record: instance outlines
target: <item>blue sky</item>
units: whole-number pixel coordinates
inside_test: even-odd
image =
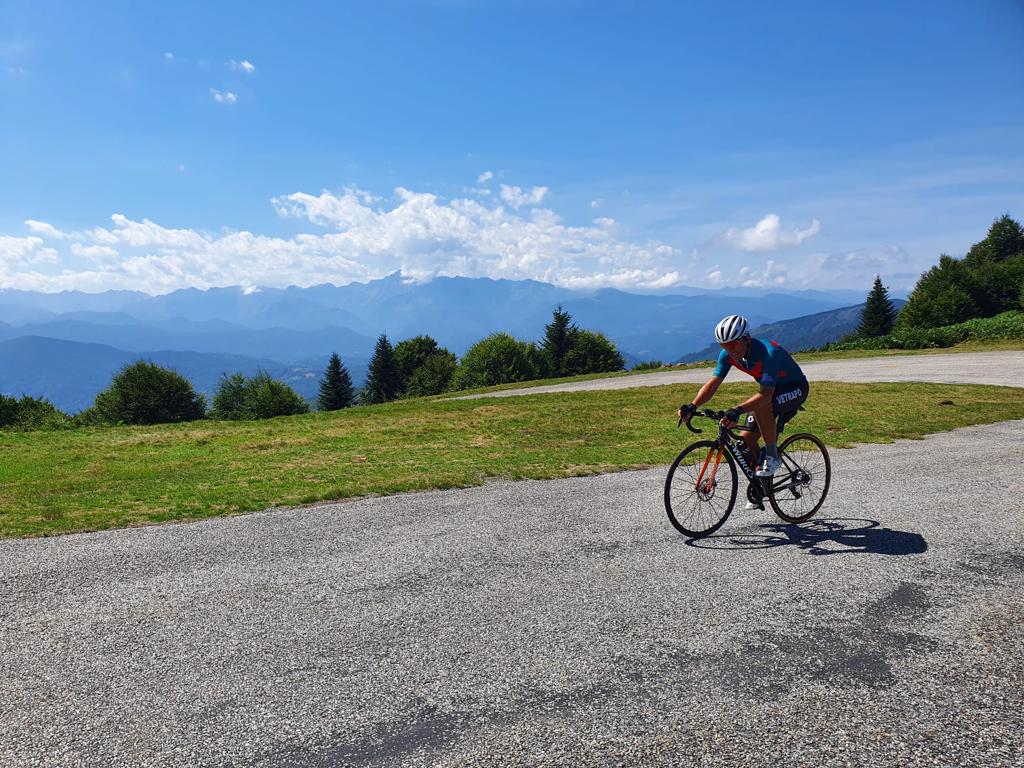
[[[441,274],[541,279],[573,287],[664,291],[680,285],[868,289],[875,273],[900,294],[943,252],[961,255],[1000,214],[1024,215],[1024,3],[1001,0],[978,2],[745,3],[416,1],[361,3],[74,3],[18,0],[0,5],[0,287],[44,290],[129,288],[159,292],[187,286],[308,284],[372,279],[398,269],[418,280]]]

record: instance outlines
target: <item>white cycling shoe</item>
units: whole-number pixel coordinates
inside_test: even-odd
[[[779,464],[779,459],[766,455],[761,465],[756,469],[755,474],[758,477],[773,477]]]
[[[746,502],[745,511],[765,511],[764,503],[755,503],[751,501]]]

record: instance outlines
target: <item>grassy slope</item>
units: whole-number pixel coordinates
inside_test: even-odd
[[[665,464],[692,436],[675,428],[674,412],[681,399],[691,397],[697,386],[677,386],[469,401],[416,400],[336,412],[243,423],[209,422],[179,425],[0,434],[0,537],[44,535],[205,517],[370,494],[475,485],[489,478],[548,478]],[[817,382],[807,411],[794,422],[799,429],[816,432],[834,446],[918,436],[961,426],[1024,417],[1024,389],[920,384],[848,384]],[[749,383],[724,385],[713,405],[731,404],[752,391]]]

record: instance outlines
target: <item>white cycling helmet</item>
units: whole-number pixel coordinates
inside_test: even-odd
[[[719,344],[724,344],[740,338],[747,334],[748,323],[744,317],[737,315],[730,315],[722,320],[715,328],[715,337]]]

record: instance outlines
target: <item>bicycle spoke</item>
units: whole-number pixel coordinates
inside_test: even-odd
[[[736,472],[727,455],[717,458],[718,446],[708,441],[703,441],[688,448],[677,460],[666,479],[665,499],[667,512],[675,527],[687,535],[696,536],[708,535],[719,527],[731,511],[736,495]]]
[[[773,482],[771,505],[778,515],[789,522],[801,522],[809,518],[819,509],[827,493],[831,474],[827,453],[817,439],[809,435],[794,435],[786,441],[779,452],[783,471]]]

